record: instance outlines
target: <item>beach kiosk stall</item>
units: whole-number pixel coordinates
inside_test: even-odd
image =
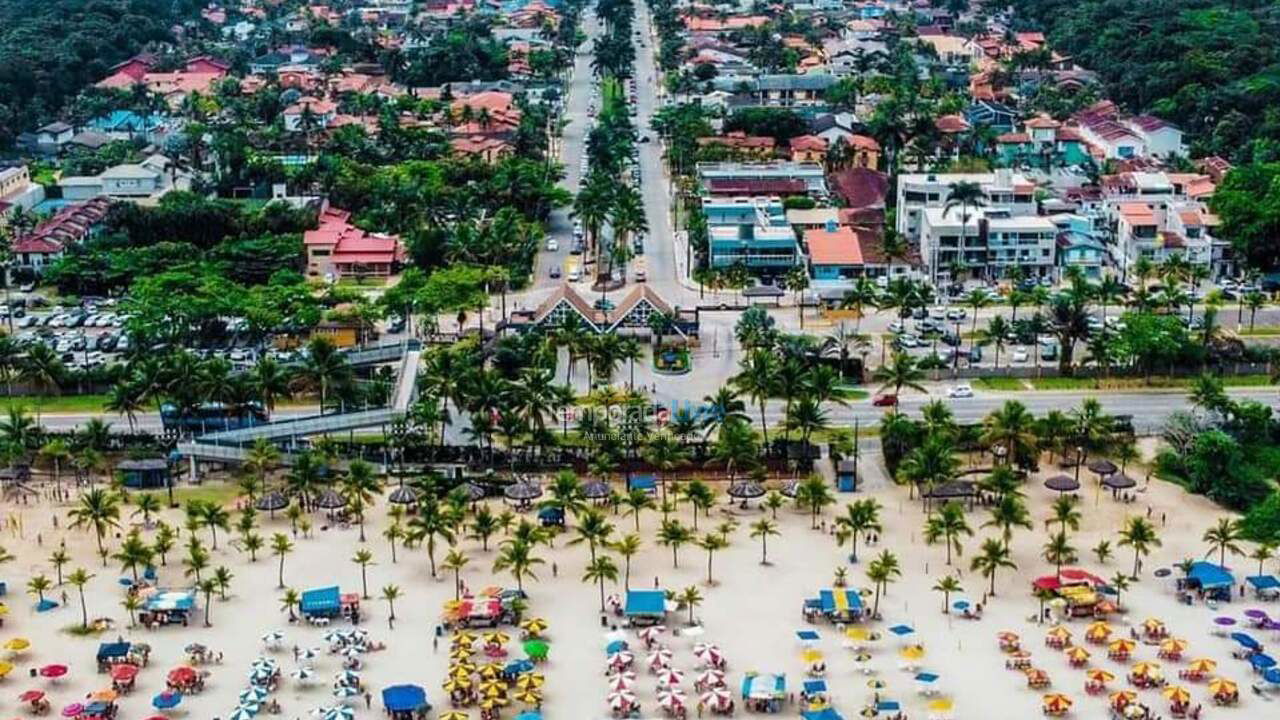
[[[644,626],[660,624],[666,620],[666,594],[664,590],[627,590],[624,608],[624,614],[630,626]]]
[[[427,699],[425,689],[420,686],[411,684],[391,686],[383,689],[382,697],[386,713],[394,720],[423,720],[431,709]]]
[[[863,620],[864,607],[857,589],[841,588],[820,590],[817,598],[806,599],[804,609],[806,619],[811,621],[821,616],[831,622],[845,623]]]
[[[1208,600],[1231,601],[1231,591],[1235,583],[1233,574],[1222,566],[1205,561],[1197,561],[1192,564],[1186,577],[1179,581],[1180,590],[1194,591],[1200,593]]]
[[[122,483],[125,487],[137,489],[147,489],[166,488],[170,482],[170,473],[168,460],[164,456],[148,458],[123,460],[116,465],[116,470],[120,475]]]
[[[1059,574],[1048,575],[1037,578],[1033,583],[1033,591],[1050,591],[1061,601],[1065,602],[1065,612],[1071,617],[1090,617],[1096,615],[1103,600],[1100,589],[1107,584],[1103,578],[1083,570],[1075,568],[1063,568]]]
[[[851,459],[842,459],[836,463],[836,483],[838,491],[843,492],[855,492],[857,489],[857,465],[855,460]]]
[[[771,674],[749,673],[744,676],[742,684],[742,697],[747,710],[775,714],[781,712],[786,702],[786,674]]]
[[[193,591],[177,590],[162,590],[158,589],[145,596],[143,608],[139,615],[139,622],[148,627],[172,624],[188,625],[190,616],[195,608],[196,595]]]
[[[302,615],[309,621],[321,620],[326,621],[346,615],[350,615],[353,609],[348,605],[349,599],[341,593],[337,585],[307,590],[302,593],[299,608]],[[358,595],[354,596],[355,608],[358,608]]]

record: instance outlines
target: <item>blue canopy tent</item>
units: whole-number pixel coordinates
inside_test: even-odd
[[[899,637],[904,637],[915,632],[914,628],[908,625],[900,624],[889,628],[889,632]]]
[[[1235,583],[1233,575],[1225,568],[1219,565],[1205,561],[1198,561],[1193,563],[1187,576],[1187,583],[1194,589],[1200,589],[1212,597],[1224,600],[1229,600],[1231,596],[1231,589]]]
[[[651,624],[660,622],[666,618],[666,595],[664,590],[627,590],[624,613],[631,624]]]
[[[818,641],[820,637],[818,632],[813,630],[804,629],[796,631],[796,638],[802,643],[809,643]]]
[[[185,625],[190,614],[195,608],[196,597],[194,592],[165,590],[154,593],[147,598],[144,604],[141,620],[144,625],[152,622],[171,623],[181,623]]]
[[[540,523],[543,527],[555,526],[558,527],[563,527],[565,522],[565,513],[563,509],[558,507],[546,507],[539,510],[537,516]]]
[[[99,672],[106,672],[112,664],[122,661],[127,657],[132,646],[130,642],[110,642],[108,643],[100,643],[96,657]]]
[[[605,650],[606,654],[613,654],[628,649],[628,643],[624,640],[614,640],[606,645]]]
[[[409,684],[391,686],[383,689],[382,696],[385,709],[394,718],[409,718],[416,714],[422,716],[432,708],[427,700],[426,692],[421,686]]]
[[[822,612],[828,619],[837,620],[846,620],[860,618],[863,610],[863,604],[861,598],[856,590],[848,589],[824,589],[819,592],[819,599]]]
[[[533,671],[534,665],[529,659],[521,658],[509,662],[504,666],[503,671],[505,675],[517,675],[523,673]]]
[[[630,478],[630,483],[629,490],[655,491],[656,487],[656,478],[651,475],[635,475]]]
[[[1247,577],[1246,581],[1253,587],[1255,595],[1261,598],[1274,598],[1280,595],[1280,579],[1273,575],[1257,575]]]
[[[901,710],[899,701],[890,700],[884,700],[876,704],[875,708],[877,712],[897,712]]]
[[[803,682],[802,688],[805,695],[825,694],[828,690],[825,680],[819,679],[808,679]]]
[[[842,716],[833,708],[827,707],[819,710],[805,711],[801,713],[802,720],[842,720]]]
[[[785,674],[751,674],[744,676],[742,683],[742,696],[749,710],[776,713],[780,712],[787,698]]]
[[[327,587],[308,590],[302,593],[300,604],[300,612],[307,617],[337,617],[341,611],[341,599],[339,587],[335,585]]]
[[[534,710],[527,710],[522,712],[515,717],[515,720],[543,720],[543,717],[540,711]]]

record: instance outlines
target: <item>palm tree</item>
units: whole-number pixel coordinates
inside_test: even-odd
[[[209,530],[211,534],[212,549],[217,549],[217,529],[229,530],[230,517],[226,509],[214,502],[193,500],[187,504],[187,514]]]
[[[973,536],[973,530],[966,521],[963,508],[959,503],[953,501],[945,503],[938,511],[927,519],[924,530],[924,537],[927,544],[932,545],[941,540],[947,546],[946,563],[950,567],[953,553],[957,556],[963,555],[962,535]]]
[[[163,522],[159,522],[152,546],[155,553],[160,559],[162,567],[166,565],[166,555],[174,546],[176,539],[176,533],[171,526]]]
[[[1111,542],[1108,540],[1102,539],[1091,550],[1099,564],[1106,564],[1112,555]]]
[[[136,529],[128,535],[112,558],[121,563],[122,569],[131,571],[133,580],[136,584],[139,578],[138,571],[139,565],[144,567],[150,563],[153,555],[153,550],[144,541]]]
[[[264,547],[264,540],[260,534],[253,532],[248,532],[243,534],[239,542],[241,550],[250,554],[250,562],[256,562],[256,553]]]
[[[958,247],[964,248],[969,218],[968,209],[981,207],[985,204],[986,194],[979,183],[968,181],[960,181],[951,184],[945,200],[943,213],[944,217],[950,214],[951,210],[957,207],[961,208],[961,234]],[[932,283],[937,287],[937,277],[938,259],[935,252],[935,257],[931,259],[930,266],[933,270]]]
[[[1162,542],[1158,537],[1154,525],[1144,518],[1137,516],[1127,518],[1126,523],[1119,533],[1120,538],[1118,545],[1132,548],[1134,553],[1134,563],[1132,579],[1137,580],[1139,571],[1141,557],[1147,555],[1153,549],[1161,546]]]
[[[283,579],[285,556],[294,550],[294,545],[287,535],[280,533],[274,533],[271,542],[271,546],[272,554],[279,558],[278,575],[278,588],[284,588],[285,586]]]
[[[731,378],[730,382],[736,386],[738,390],[750,398],[758,405],[764,444],[768,445],[767,425],[765,412],[767,400],[774,395],[777,388],[776,378],[778,371],[778,359],[769,349],[754,349],[743,361],[741,372]]]
[[[1275,556],[1276,544],[1264,542],[1258,544],[1248,557],[1253,560],[1257,560],[1259,564],[1257,573],[1260,577],[1264,572],[1264,563]]]
[[[1047,541],[1043,548],[1043,558],[1055,566],[1055,576],[1060,578],[1062,565],[1076,562],[1077,558],[1076,549],[1070,545],[1068,536],[1064,530],[1060,530]]]
[[[601,555],[597,557],[593,557],[585,569],[582,579],[583,582],[598,583],[600,596],[600,610],[602,614],[606,612],[604,587],[605,581],[618,582],[618,569],[613,559],[607,555]]]
[[[987,447],[998,448],[1006,463],[1014,463],[1032,453],[1036,447],[1035,418],[1022,403],[1015,400],[1008,400],[998,409],[990,413],[984,420],[984,429],[982,441]]]
[[[692,507],[692,530],[696,532],[698,528],[698,517],[700,512],[708,512],[714,503],[715,494],[710,485],[697,478],[685,484],[681,489],[681,493],[686,501]]]
[[[588,544],[591,561],[596,559],[596,547],[607,544],[615,528],[599,510],[589,509],[582,513],[574,530],[576,536],[569,541],[569,545],[584,543]]]
[[[128,613],[130,622],[128,627],[131,629],[135,628],[137,624],[137,612],[146,606],[143,599],[139,594],[128,594],[124,597],[121,603],[122,608]]]
[[[712,573],[712,561],[714,553],[724,549],[729,546],[728,538],[723,534],[707,532],[702,537],[697,540],[698,546],[707,552],[707,585],[714,585],[714,581]]]
[[[185,567],[184,571],[184,575],[193,577],[197,583],[201,580],[201,572],[209,567],[210,561],[210,557],[208,552],[193,535],[192,540],[187,547],[187,555],[182,562]]]
[[[532,555],[532,545],[525,541],[517,541],[504,544],[494,561],[493,572],[508,572],[517,583],[517,588],[523,592],[523,582],[525,578],[537,580],[536,575],[531,571],[535,566],[545,564],[544,560]]]
[[[1203,535],[1202,540],[1210,545],[1209,555],[1216,551],[1220,556],[1219,565],[1225,567],[1225,556],[1228,551],[1235,555],[1243,554],[1243,550],[1237,542],[1243,538],[1239,521],[1228,518],[1220,518],[1214,526],[1207,529]]]
[[[212,595],[217,589],[217,585],[213,579],[206,579],[197,583],[197,589],[204,594],[205,600],[204,627],[211,627],[211,622],[210,618],[212,603]]]
[[[96,536],[99,554],[103,557],[103,565],[106,566],[106,553],[103,543],[104,536],[109,528],[118,528],[120,515],[119,498],[114,492],[100,488],[92,488],[80,496],[78,504],[68,512],[72,520],[71,527],[75,529],[92,527]]]
[[[63,583],[63,567],[69,563],[71,558],[66,549],[65,542],[59,544],[59,547],[49,556],[49,561],[54,567],[57,580],[57,585],[61,586]],[[14,557],[1,547],[0,549],[0,564],[6,563],[12,561]]]
[[[691,530],[681,524],[677,519],[667,519],[662,521],[657,534],[658,544],[671,548],[673,561],[673,568],[678,568],[678,554],[679,548],[693,540],[693,534]]]
[[[835,498],[830,487],[821,475],[814,474],[807,477],[796,486],[795,499],[797,506],[807,509],[811,516],[811,529],[818,529],[818,518],[824,508],[835,503]]]
[[[1130,587],[1131,579],[1122,572],[1117,571],[1113,577],[1109,581],[1109,586],[1115,590],[1116,596],[1116,606],[1121,608],[1121,593]]]
[[[871,532],[879,533],[883,531],[880,519],[881,504],[873,498],[859,499],[847,505],[845,514],[836,518],[835,522],[837,529],[837,544],[843,544],[843,540],[847,537],[851,542],[850,562],[857,563],[857,550],[859,537]]]
[[[750,537],[760,539],[762,552],[761,561],[761,565],[768,565],[767,552],[768,537],[777,537],[781,534],[775,521],[765,518],[761,518],[750,525]]]
[[[306,346],[307,354],[303,364],[298,368],[295,380],[302,388],[319,393],[322,414],[332,390],[350,379],[351,369],[345,358],[331,341],[324,337],[316,336]]]
[[[220,600],[225,601],[227,598],[227,592],[234,576],[230,569],[225,566],[218,566],[213,572],[212,581],[217,588],[219,593]]]
[[[696,625],[695,614],[695,609],[702,603],[704,598],[696,586],[687,586],[677,597],[677,601],[687,607],[689,612],[689,625]]]
[[[874,600],[872,616],[879,617],[878,606],[882,593],[887,591],[887,587],[895,578],[900,577],[902,573],[898,557],[888,550],[884,550],[881,554],[872,560],[867,569],[867,577],[874,585]]]
[[[43,445],[39,451],[39,455],[51,463],[53,470],[53,475],[55,483],[55,487],[60,490],[60,474],[62,463],[71,458],[71,453],[70,449],[65,441],[61,439],[53,439]]]
[[[999,528],[1006,550],[1010,547],[1014,527],[1021,527],[1030,530],[1034,527],[1024,500],[1020,497],[1015,495],[1006,495],[998,500],[995,505],[990,508],[990,519],[981,526]]]
[[[1055,524],[1059,526],[1059,530],[1064,533],[1069,529],[1076,532],[1079,528],[1082,516],[1078,509],[1079,499],[1073,495],[1061,495],[1052,503],[1050,516],[1045,521],[1045,526],[1048,527]]]
[[[652,510],[656,508],[656,504],[654,500],[647,491],[640,489],[632,489],[626,494],[622,496],[622,505],[626,507],[628,512],[634,519],[636,533],[640,531],[640,517],[642,512],[646,510]]]
[[[921,392],[927,392],[922,384],[926,374],[918,367],[918,362],[916,358],[903,352],[894,352],[890,363],[882,365],[876,369],[872,376],[873,381],[880,383],[880,393],[892,386],[895,396],[899,396],[903,387],[907,387]],[[895,402],[895,413],[897,407]]]
[[[986,538],[983,543],[980,552],[971,561],[970,566],[972,571],[980,571],[982,575],[990,580],[990,595],[995,597],[995,581],[998,570],[1002,568],[1016,569],[1017,565],[1012,561],[1008,545],[995,538]]]
[[[987,326],[981,335],[982,343],[992,345],[995,349],[993,360],[993,366],[998,369],[1001,350],[1006,346],[1009,336],[1012,331],[1012,324],[1002,315],[996,315],[989,320]],[[975,343],[979,337],[975,335]]]
[[[159,498],[153,493],[140,493],[134,498],[135,510],[131,514],[131,518],[142,514],[145,527],[151,527],[151,515],[161,512],[161,504]]]
[[[382,489],[382,481],[375,475],[373,466],[368,462],[357,459],[350,463],[347,474],[342,479],[340,485],[342,494],[351,507],[355,509],[358,521],[360,542],[365,542],[365,514],[364,509],[370,506]]]
[[[393,584],[388,584],[382,588],[380,598],[386,601],[388,605],[389,611],[388,621],[389,629],[393,629],[396,617],[394,604],[401,594],[399,587]]]
[[[409,535],[414,543],[426,542],[432,578],[437,576],[435,557],[436,544],[438,539],[443,539],[452,544],[455,536],[449,520],[443,512],[439,502],[433,497],[426,497],[419,505],[419,513],[409,520]]]
[[[897,480],[908,483],[910,496],[914,497],[915,488],[919,487],[921,496],[928,507],[931,492],[935,487],[954,480],[959,470],[959,461],[955,455],[955,445],[948,433],[936,433],[927,437],[923,444],[911,451],[899,464],[896,476]]]
[[[470,537],[481,540],[483,551],[487,552],[488,539],[499,530],[497,518],[487,505],[482,505],[473,513]]]
[[[943,614],[949,614],[950,606],[949,599],[952,593],[956,593],[964,591],[958,579],[952,575],[946,575],[933,585],[932,589],[943,594],[944,599],[943,610]]]
[[[454,576],[455,600],[460,600],[462,584],[461,586],[460,574],[462,569],[471,561],[465,554],[455,547],[450,549],[443,559],[441,564],[444,570],[452,572]]]
[[[642,542],[639,534],[634,533],[624,535],[619,539],[610,543],[610,548],[624,559],[624,588],[629,589],[629,582],[632,558],[640,552]]]
[[[83,567],[74,569],[67,577],[67,582],[77,588],[82,609],[82,628],[87,629],[88,625],[87,616],[87,606],[84,593],[84,587],[95,575],[88,573]]]
[[[301,600],[301,596],[297,590],[293,588],[286,588],[280,600],[281,609],[289,611],[289,618],[291,622],[296,620],[295,609],[299,607]]]
[[[367,599],[369,598],[367,587],[367,567],[372,564],[376,564],[374,561],[372,552],[367,549],[358,549],[350,561],[360,566],[362,585],[362,598]]]

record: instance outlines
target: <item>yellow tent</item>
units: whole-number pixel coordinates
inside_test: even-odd
[[[1214,678],[1208,685],[1210,692],[1214,695],[1230,695],[1238,692],[1238,687],[1235,682],[1222,678]]]
[[[1216,668],[1217,662],[1210,658],[1199,658],[1189,662],[1188,669],[1193,672],[1203,674],[1213,672]]]
[[[1104,669],[1098,668],[1092,668],[1086,671],[1086,675],[1089,680],[1098,683],[1106,683],[1115,679],[1114,674]]]

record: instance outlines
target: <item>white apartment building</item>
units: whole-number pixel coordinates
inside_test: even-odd
[[[980,277],[997,278],[1006,276],[1012,267],[1021,267],[1028,277],[1051,276],[1056,262],[1056,238],[1059,230],[1051,219],[1035,215],[1016,215],[1004,208],[982,208],[969,211],[967,222],[963,221],[961,212],[957,207],[949,212],[940,206],[921,209],[919,235],[922,259],[926,265],[936,269],[935,277],[944,280],[950,279],[952,266],[961,262],[970,274]]]

